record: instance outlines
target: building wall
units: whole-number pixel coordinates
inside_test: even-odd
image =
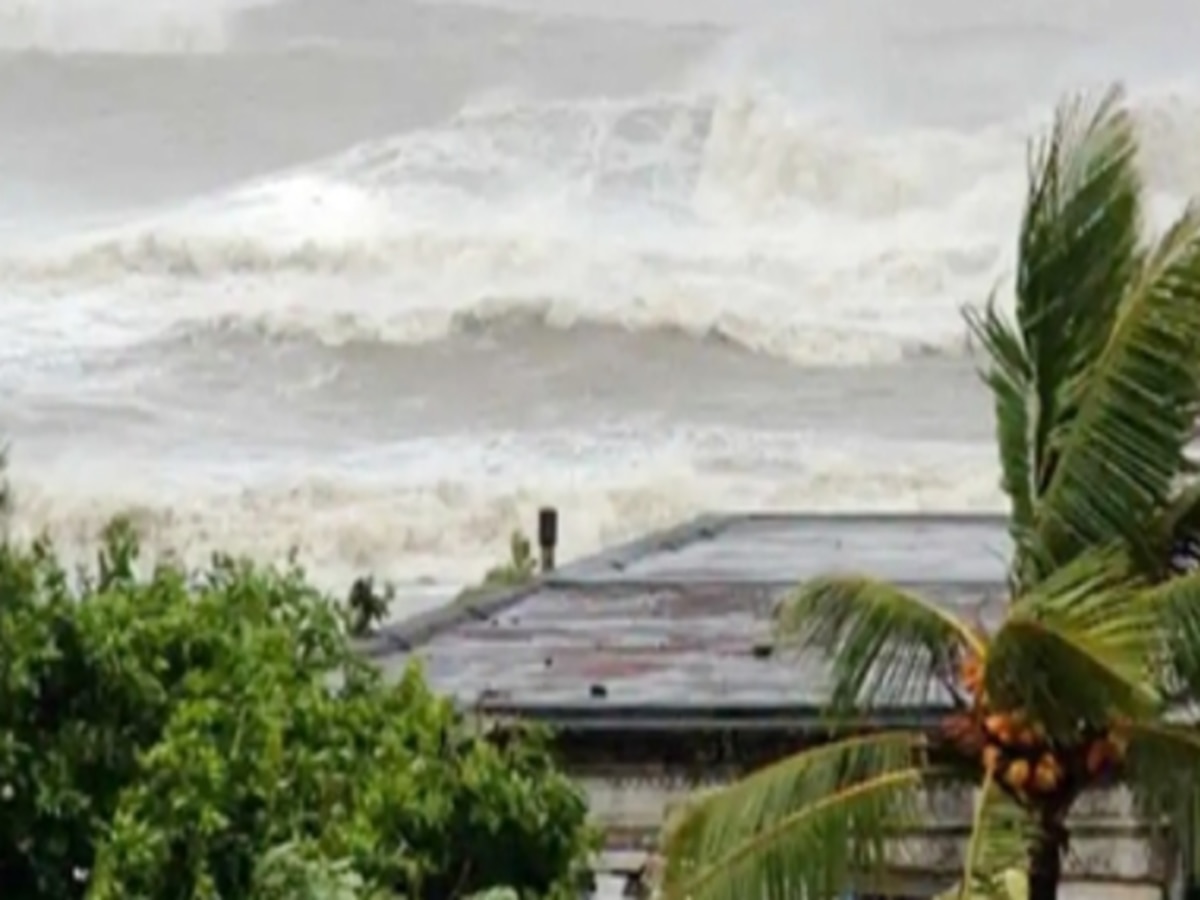
[[[1147,831],[1133,816],[1130,796],[1122,790],[1089,795],[1074,818],[1077,828],[1067,862],[1068,877],[1088,881],[1068,887],[1061,897],[1094,900],[1139,900],[1144,897],[1159,900],[1173,873],[1166,840],[1148,838]],[[576,775],[588,796],[593,819],[609,833],[613,849],[623,844],[628,851],[636,849],[629,842],[642,838],[642,850],[648,854],[669,810],[704,785],[666,776],[650,777],[632,772],[608,772]],[[905,840],[903,850],[904,860],[919,860],[919,867],[934,873],[954,873],[961,864],[962,839],[954,836]],[[930,798],[930,820],[941,826],[969,828],[972,799],[968,792],[942,792]],[[646,854],[609,854],[613,867],[637,868],[636,859],[644,859]],[[1150,883],[1149,887],[1128,882]]]

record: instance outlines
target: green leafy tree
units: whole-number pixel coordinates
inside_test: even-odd
[[[394,586],[386,585],[382,588],[376,588],[373,577],[367,576],[356,579],[351,586],[345,608],[348,630],[352,637],[365,637],[370,635],[378,625],[385,621],[395,598]]]
[[[1029,900],[1052,900],[1058,891],[1071,811],[1083,793],[1125,782],[1145,811],[1171,815],[1200,777],[1200,737],[1177,719],[1180,709],[1200,699],[1200,576],[1171,560],[1200,524],[1200,496],[1185,454],[1200,407],[1200,211],[1190,206],[1162,235],[1146,240],[1135,130],[1119,88],[1098,97],[1063,102],[1051,130],[1033,154],[1019,242],[1014,320],[990,303],[968,321],[987,357],[983,375],[994,396],[1002,480],[1011,508],[1010,600],[991,631],[957,617],[939,604],[864,575],[831,575],[806,582],[782,609],[778,628],[784,643],[827,654],[832,677],[831,715],[845,726],[889,699],[951,697],[940,732],[862,730],[771,766],[693,804],[666,836],[665,887],[668,898],[820,898],[884,878],[894,857],[896,830],[923,825],[922,798],[937,785],[975,787],[976,809],[960,894],[997,896],[1000,875],[1015,864],[1027,873]]]
[[[347,632],[348,610],[317,593],[298,568],[273,569],[221,557],[196,574],[165,564],[141,575],[137,539],[128,523],[116,522],[107,532],[95,566],[82,576],[65,572],[48,543],[0,542],[0,885],[4,895],[39,900],[284,900],[455,899],[495,886],[510,886],[519,897],[571,897],[592,845],[583,796],[553,765],[545,736],[533,730],[484,731],[429,691],[418,669],[410,668],[394,683],[356,655]]]

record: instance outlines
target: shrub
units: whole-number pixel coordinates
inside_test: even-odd
[[[298,566],[262,567],[220,556],[198,574],[166,564],[140,575],[137,536],[120,521],[109,528],[92,572],[67,574],[49,543],[0,543],[0,880],[4,894],[34,900],[137,900],[229,898],[344,900],[397,895],[411,899],[460,897],[497,885],[511,886],[520,897],[569,895],[592,844],[581,794],[553,765],[545,735],[526,729],[492,740],[429,690],[416,667],[392,682],[352,652],[345,609],[311,588]]]
[[[468,602],[500,592],[532,583],[537,577],[538,570],[530,539],[521,530],[514,530],[510,536],[508,559],[488,569],[480,583],[467,588],[460,592],[457,599],[461,602]]]

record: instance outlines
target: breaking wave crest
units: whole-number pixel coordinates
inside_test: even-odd
[[[592,324],[713,336],[796,362],[872,363],[919,353],[961,353],[960,307],[982,300],[1010,267],[1024,161],[1024,122],[975,130],[873,131],[823,115],[802,114],[773,93],[749,90],[610,101],[541,104],[499,101],[466,109],[446,126],[361,145],[335,157],[143,220],[11,252],[0,258],[0,275],[16,294],[103,306],[108,330],[126,328],[133,340],[150,330],[197,326],[246,327],[334,342],[365,338],[407,343],[437,340],[459,329],[521,316],[564,328]],[[1172,92],[1152,98],[1142,108],[1149,163],[1168,197],[1200,186],[1200,171],[1181,150],[1200,134],[1200,106]]]
[[[749,91],[579,103],[493,103],[467,109],[446,126],[356,147],[342,155],[141,221],[12,252],[0,259],[0,275],[21,293],[106,297],[107,321],[125,323],[132,335],[181,325],[245,323],[275,333],[305,332],[331,342],[363,336],[404,343],[439,339],[457,328],[516,316],[535,317],[554,327],[595,324],[721,336],[754,351],[804,361],[872,362],[913,351],[956,352],[961,345],[958,308],[985,294],[1002,268],[1020,146],[1003,134],[874,134],[845,123],[802,115],[769,93]]]
[[[164,54],[221,52],[229,45],[231,20],[235,13],[253,2],[240,3],[235,0],[206,0],[202,3],[192,3],[185,0],[4,0],[0,5],[0,51],[35,51],[59,54],[82,53]]]

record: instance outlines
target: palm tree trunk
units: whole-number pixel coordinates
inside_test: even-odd
[[[1058,889],[1062,873],[1062,862],[1067,836],[1066,829],[1057,821],[1046,816],[1038,836],[1030,850],[1029,867],[1029,900],[1057,900]]]

